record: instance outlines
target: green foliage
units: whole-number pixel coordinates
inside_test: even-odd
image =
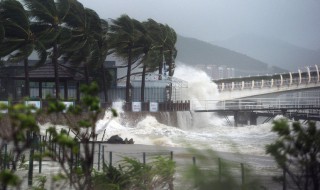
[[[18,168],[22,169],[26,169],[25,170],[29,167],[28,166],[25,154],[23,154],[22,156],[21,154],[20,161],[18,167]]]
[[[118,114],[116,110],[112,108],[111,110],[113,118],[114,117],[118,117]]]
[[[53,113],[59,113],[63,112],[66,108],[66,106],[61,102],[57,100],[57,99],[50,96],[47,96],[46,98],[49,103],[49,105],[47,109],[48,114]]]
[[[24,153],[32,147],[33,145],[29,138],[34,134],[39,134],[39,127],[36,120],[36,116],[38,115],[38,111],[34,106],[22,104],[14,104],[16,105],[4,106],[9,111],[0,119],[4,119],[8,122],[2,122],[7,126],[1,126],[6,128],[6,132],[0,134],[1,143],[9,145],[13,147],[9,152],[4,154],[4,159],[0,159],[0,163],[1,167],[4,166],[4,168],[1,168],[0,174],[1,188],[5,189],[9,186],[17,186],[22,181],[15,173],[18,168],[26,168]]]
[[[138,160],[126,157],[125,157],[122,162],[123,166],[123,171],[124,169],[129,177],[131,183],[129,189],[150,189],[151,184],[153,176],[152,173],[152,166],[147,164],[144,164],[139,161]]]
[[[93,180],[94,188],[96,190],[100,190],[106,189],[115,190],[126,189],[128,186],[130,182],[129,180],[129,176],[123,171],[121,166],[119,166],[119,168],[114,167],[114,166],[103,163],[103,168],[102,172],[95,171],[94,174]]]
[[[239,171],[241,170],[240,163],[228,162],[224,160],[219,158],[215,152],[211,150],[205,152],[191,149],[191,154],[192,152],[196,159],[196,164],[190,165],[185,173],[181,189],[204,190],[224,190],[226,189],[231,190],[246,189],[250,190],[261,189],[260,183],[251,173],[249,168],[245,168],[245,182],[244,184],[236,178],[242,178],[236,175],[235,169]]]
[[[319,189],[320,175],[320,130],[314,122],[309,122],[307,126],[302,126],[299,122],[295,122],[291,125],[289,125],[287,120],[281,120],[279,121],[275,121],[273,126],[272,131],[278,133],[278,139],[273,143],[266,146],[266,152],[274,157],[279,167],[283,169],[290,177],[294,183],[298,188],[307,190],[310,189]]]
[[[47,177],[45,176],[35,176],[35,181],[36,185],[32,187],[32,190],[46,190],[45,187],[45,185],[47,181]]]
[[[10,186],[17,186],[20,182],[21,181],[17,175],[13,173],[15,172],[12,171],[7,169],[5,170],[0,171],[0,182],[2,185],[2,186],[6,185],[5,186],[9,185]]]
[[[59,173],[55,175],[52,177],[52,179],[55,183],[56,182],[68,179],[68,177],[61,173]]]
[[[119,163],[118,168],[110,165],[104,164],[102,173],[95,171],[94,180],[94,189],[110,189],[119,190],[117,189],[126,190],[145,190],[162,188],[166,188],[172,182],[175,171],[175,162],[169,159],[164,157],[160,156],[153,158],[151,162],[145,164],[133,158],[125,157]]]

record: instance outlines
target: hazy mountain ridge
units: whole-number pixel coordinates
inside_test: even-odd
[[[264,37],[256,35],[248,34],[243,34],[231,38],[227,40],[223,41],[218,41],[212,42],[212,44],[218,45],[249,56],[262,61],[266,63],[284,68],[292,71],[296,71],[300,68],[303,68],[309,65],[314,65],[320,63],[320,51],[305,48],[294,45],[287,42],[276,39]]]
[[[189,65],[206,65],[210,64],[221,65],[225,65],[229,67],[234,67],[236,71],[236,75],[264,74],[269,73],[279,72],[283,72],[286,70],[279,68],[275,67],[271,67],[267,64],[263,62],[243,54],[238,53],[234,51],[221,47],[199,40],[193,38],[189,38],[178,35],[178,38],[176,46],[178,51],[177,61],[180,61]]]

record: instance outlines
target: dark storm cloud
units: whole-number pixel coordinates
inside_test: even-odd
[[[94,9],[103,18],[116,18],[123,14],[127,14],[132,17],[142,21],[148,18],[152,18],[159,22],[168,24],[174,28],[179,34],[207,41],[221,40],[243,33],[250,33],[282,39],[297,45],[312,48],[320,48],[320,0],[78,0],[88,7]]]

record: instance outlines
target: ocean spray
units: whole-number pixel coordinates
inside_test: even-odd
[[[177,120],[177,126],[172,126],[171,118],[174,114],[167,112],[163,112],[159,113],[162,119],[166,120],[166,124],[147,114],[139,121],[134,125],[129,125],[125,118],[125,114],[118,105],[117,110],[120,116],[113,119],[107,110],[104,119],[97,122],[97,133],[99,130],[98,140],[106,140],[113,135],[118,135],[123,138],[133,138],[136,144],[158,145],[165,146],[183,146],[189,144],[196,148],[210,147],[217,151],[232,152],[239,152],[258,155],[264,154],[264,148],[265,144],[272,142],[275,136],[270,130],[272,124],[268,123],[256,126],[247,126],[239,127],[227,126],[225,119],[217,117],[212,113],[195,113],[191,111],[176,112]],[[184,80],[188,82],[188,87],[187,91],[183,93],[186,100],[190,100],[193,108],[201,106],[208,100],[217,100],[219,95],[217,87],[204,72],[181,64],[177,64],[180,65],[176,68],[174,77]],[[101,139],[103,130],[106,130],[104,139]],[[214,104],[211,104],[211,108],[214,108]]]

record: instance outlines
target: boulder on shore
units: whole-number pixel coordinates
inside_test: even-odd
[[[106,143],[115,144],[134,144],[134,142],[132,138],[129,140],[127,138],[124,140],[118,135],[114,135],[110,137],[106,142]]]

